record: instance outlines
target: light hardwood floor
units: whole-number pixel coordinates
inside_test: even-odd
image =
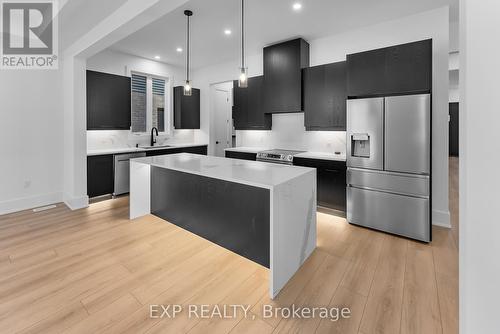
[[[0,333],[271,333],[458,333],[458,318],[458,160],[451,159],[450,189],[453,229],[434,228],[434,241],[428,245],[349,225],[344,219],[318,213],[318,248],[275,300],[268,300],[267,269],[153,216],[149,216],[133,221],[128,220],[128,198],[122,198],[93,204],[87,209],[72,212],[63,206],[42,213],[22,212],[0,217]],[[241,304],[250,305],[255,319],[241,316],[234,319],[189,319],[185,311],[174,319],[151,319],[149,315],[150,304]],[[298,305],[351,307],[352,318],[335,322],[319,319],[299,320],[261,317],[261,307],[265,304],[280,306]]]

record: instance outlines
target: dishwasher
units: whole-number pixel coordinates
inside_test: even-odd
[[[117,196],[122,194],[129,193],[130,179],[130,159],[143,157],[147,156],[145,152],[137,152],[139,153],[120,154],[114,155],[114,189],[113,196]]]

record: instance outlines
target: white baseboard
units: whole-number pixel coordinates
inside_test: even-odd
[[[53,204],[62,202],[63,197],[62,192],[56,192],[52,193],[22,198],[0,202],[0,215],[11,213],[34,208]]]
[[[89,198],[87,195],[79,197],[73,197],[66,195],[64,197],[64,203],[72,210],[76,210],[88,207],[89,205]]]
[[[432,224],[436,226],[444,227],[445,228],[451,228],[450,217],[450,212],[448,211],[433,210],[432,213]]]

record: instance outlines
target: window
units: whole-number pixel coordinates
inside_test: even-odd
[[[152,78],[152,90],[153,98],[152,96],[153,104],[152,102],[153,107],[152,112],[152,126],[157,128],[159,132],[164,132],[165,128],[165,119],[164,115],[165,107],[165,80],[162,79]]]
[[[167,84],[169,79],[140,73],[132,73],[131,80],[132,89],[131,130],[134,133],[144,133],[149,131],[153,127],[157,127],[159,132],[166,132],[169,127],[168,107]]]

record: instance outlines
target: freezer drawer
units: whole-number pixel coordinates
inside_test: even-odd
[[[431,150],[430,146],[431,128],[431,118],[430,95],[427,94],[423,95],[415,95],[388,97],[385,98],[385,170],[405,173],[426,174],[430,174],[430,168]]]
[[[384,166],[383,156],[384,134],[384,98],[371,98],[369,99],[356,99],[347,101],[347,166],[382,170]]]
[[[359,188],[367,188],[373,190],[379,190],[387,192],[418,197],[429,197],[430,191],[430,180],[429,176],[423,175],[408,174],[391,172],[370,170],[353,168],[348,168],[347,173],[347,184]]]
[[[430,219],[430,204],[429,199],[391,194],[377,191],[356,188],[348,186],[347,189],[347,219],[349,223],[363,226],[427,242],[431,242]]]

